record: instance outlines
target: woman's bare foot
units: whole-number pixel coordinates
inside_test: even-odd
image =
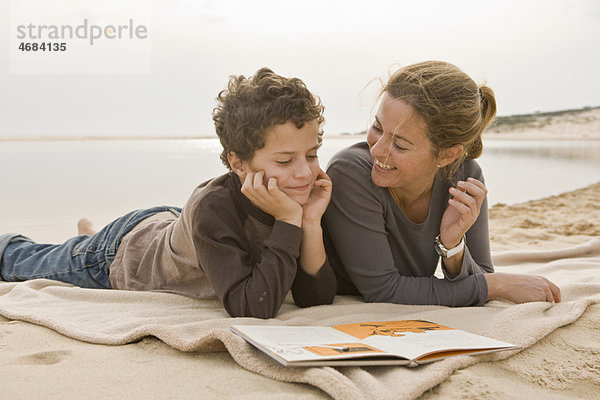
[[[92,222],[92,221],[87,218],[84,217],[79,220],[77,224],[78,231],[78,235],[87,235],[91,236],[95,234],[97,232]]]

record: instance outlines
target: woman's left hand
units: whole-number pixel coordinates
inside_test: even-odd
[[[449,200],[449,206],[443,214],[440,229],[440,239],[443,245],[448,248],[452,248],[458,245],[466,233],[476,221],[479,215],[482,204],[488,192],[484,184],[478,180],[473,178],[469,178],[465,181],[459,181],[456,188],[451,187],[448,192],[454,197]]]

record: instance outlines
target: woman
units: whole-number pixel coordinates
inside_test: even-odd
[[[518,303],[532,301],[560,302],[560,289],[544,277],[494,273],[490,251],[488,228],[487,193],[481,169],[474,160],[483,152],[481,134],[495,116],[496,104],[493,91],[487,86],[478,86],[471,78],[455,66],[444,62],[428,61],[404,67],[393,74],[383,89],[379,108],[367,135],[367,141],[354,145],[334,155],[327,172],[333,182],[332,199],[325,216],[327,248],[337,276],[339,294],[361,294],[367,301],[409,304],[434,304],[452,306],[484,305],[489,299],[502,298]],[[440,257],[444,279],[434,276]]]

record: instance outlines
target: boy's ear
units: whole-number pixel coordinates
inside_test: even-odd
[[[437,158],[437,163],[439,166],[444,167],[450,164],[462,155],[464,151],[464,145],[458,144],[450,148],[442,150]]]
[[[243,179],[246,176],[247,172],[247,167],[246,163],[239,158],[233,151],[229,151],[227,155],[228,162],[231,168],[239,177]]]

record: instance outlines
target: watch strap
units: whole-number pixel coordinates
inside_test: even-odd
[[[442,243],[440,239],[440,234],[435,238],[434,245],[435,249],[438,254],[443,258],[449,258],[459,253],[464,249],[465,243],[465,237],[463,237],[458,245],[451,249],[447,249]]]

